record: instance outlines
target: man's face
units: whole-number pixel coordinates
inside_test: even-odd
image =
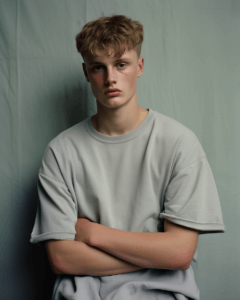
[[[142,75],[144,63],[144,58],[142,57],[138,59],[137,52],[133,49],[129,50],[127,49],[121,57],[115,55],[114,51],[112,49],[108,49],[112,55],[108,56],[104,51],[99,51],[97,56],[89,56],[84,59],[83,68],[87,81],[91,83],[92,91],[95,97],[98,102],[98,106],[113,107],[118,107],[132,100],[132,101],[137,100],[136,90],[137,78]],[[107,92],[108,89],[118,89],[118,92]]]

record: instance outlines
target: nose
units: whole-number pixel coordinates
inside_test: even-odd
[[[105,79],[105,83],[108,85],[112,85],[110,84],[115,83],[117,82],[117,77],[116,70],[113,69],[115,68],[110,67],[106,69]]]

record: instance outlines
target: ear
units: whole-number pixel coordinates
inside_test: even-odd
[[[141,77],[142,73],[143,73],[144,65],[144,58],[142,57],[140,57],[138,61],[138,70],[137,77]]]
[[[84,63],[82,63],[82,65],[85,77],[88,82],[90,82],[87,72],[86,64]]]

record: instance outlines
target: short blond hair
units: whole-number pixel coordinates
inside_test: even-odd
[[[108,48],[112,48],[120,57],[122,55],[127,47],[128,50],[135,49],[139,59],[143,40],[143,25],[137,21],[132,20],[123,15],[112,15],[111,17],[107,17],[103,16],[93,21],[89,22],[85,24],[81,31],[76,36],[76,45],[78,52],[82,55],[83,59],[89,54],[95,56],[96,56],[98,51],[105,50],[106,52]]]

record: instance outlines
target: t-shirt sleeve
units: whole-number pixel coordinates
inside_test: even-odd
[[[165,218],[174,223],[187,227],[198,230],[199,234],[208,233],[224,232],[225,228],[223,221],[222,212],[218,193],[213,174],[205,153],[200,143],[193,132],[184,137],[180,137],[177,148],[171,176],[170,180],[165,192],[164,207],[163,211],[160,214],[160,218]]]
[[[63,178],[61,169],[60,169],[56,154],[52,148],[48,145],[43,158],[41,167],[38,174],[37,191],[38,189],[38,203],[34,226],[31,235],[30,242],[43,246],[43,241],[51,239],[65,240],[74,240],[76,232],[75,227],[77,220],[77,213],[76,204]]]

